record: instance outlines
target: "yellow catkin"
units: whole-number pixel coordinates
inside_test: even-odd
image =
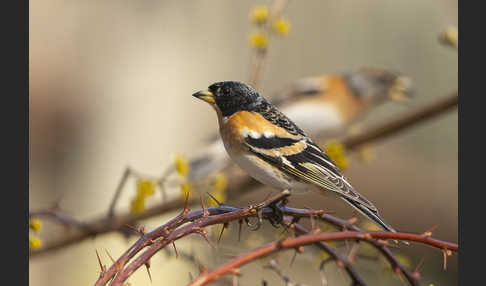
[[[133,199],[132,199],[130,207],[131,212],[135,214],[140,214],[144,212],[145,210],[145,197],[138,196]]]
[[[187,177],[188,173],[189,175],[190,168],[189,163],[186,157],[180,154],[176,154],[173,159],[174,161],[175,168],[177,173],[183,177]]]
[[[29,240],[29,247],[32,249],[37,249],[41,247],[43,243],[41,239],[37,237],[30,237]]]
[[[340,143],[336,141],[331,141],[327,143],[326,143],[323,148],[325,152],[336,164],[339,169],[344,170],[348,167],[348,159],[346,153],[345,147]]]
[[[268,44],[268,36],[262,31],[254,31],[254,32],[250,34],[249,39],[250,46],[257,49],[261,50],[265,50],[267,48]]]
[[[458,46],[458,32],[457,27],[453,26],[449,26],[442,31],[439,37],[439,40],[444,43],[457,48]]]
[[[366,220],[361,224],[361,228],[364,230],[369,231],[381,231],[381,228],[372,222],[368,220]]]
[[[288,35],[290,31],[290,23],[288,20],[281,18],[279,18],[273,22],[273,30],[278,34],[284,36]]]
[[[181,196],[182,195],[184,199],[185,199],[187,195],[190,200],[193,197],[194,193],[194,187],[191,183],[185,182],[180,185]]]
[[[411,262],[409,258],[409,257],[406,256],[402,254],[397,254],[399,255],[396,255],[397,260],[401,262],[406,268],[410,268],[411,266]]]
[[[146,197],[151,196],[155,193],[155,186],[156,186],[155,182],[154,182],[150,180],[139,178],[141,179],[138,179],[136,184],[137,186],[137,195],[142,197]]]
[[[257,24],[263,24],[269,19],[270,13],[269,9],[267,6],[259,5],[260,6],[256,6],[250,11],[249,15],[249,19],[252,23]]]
[[[42,227],[42,221],[39,219],[33,219],[31,220],[30,220],[29,224],[29,228],[34,231],[39,231]]]

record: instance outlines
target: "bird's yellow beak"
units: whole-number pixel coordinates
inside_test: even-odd
[[[200,91],[196,93],[193,94],[193,96],[197,98],[202,100],[211,104],[213,104],[215,103],[214,94],[207,90],[203,90],[205,91]]]
[[[388,93],[389,98],[394,101],[399,102],[403,102],[409,100],[412,96],[413,98],[413,85],[412,81],[409,77],[403,76],[398,76]]]

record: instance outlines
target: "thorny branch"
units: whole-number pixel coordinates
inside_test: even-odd
[[[259,217],[259,221],[266,219],[274,224],[276,220],[275,215],[280,212],[286,216],[282,223],[299,232],[304,234],[295,238],[283,240],[263,247],[246,254],[240,256],[218,268],[208,273],[204,271],[191,285],[204,285],[217,279],[224,274],[238,272],[237,267],[263,256],[285,249],[295,249],[306,244],[316,244],[323,245],[320,241],[351,239],[355,240],[374,241],[392,239],[415,241],[449,251],[457,251],[457,244],[442,241],[432,238],[427,234],[351,231],[321,233],[315,232],[309,232],[294,222],[303,217],[317,217],[322,220],[337,224],[343,228],[352,228],[352,224],[319,211],[290,208],[278,203],[288,197],[290,192],[284,191],[256,205],[240,209],[223,205],[190,212],[187,207],[176,217],[165,224],[148,233],[144,234],[109,268],[102,272],[95,285],[105,285],[111,281],[110,285],[120,285],[140,267],[147,264],[152,256],[165,247],[172,244],[179,239],[194,233],[201,235],[212,245],[206,235],[205,227],[212,225],[244,220],[252,216]],[[338,262],[342,264],[355,282],[359,285],[366,285],[346,260],[338,255],[329,248],[320,246],[326,251],[336,258]],[[133,261],[129,263],[134,256],[138,255]],[[380,247],[386,249],[383,243]]]
[[[210,272],[201,275],[189,285],[192,286],[199,286],[206,285],[211,282],[216,280],[223,275],[230,273],[239,267],[250,262],[273,253],[288,249],[294,249],[298,247],[323,241],[339,240],[350,239],[367,241],[373,239],[395,239],[413,241],[423,243],[437,248],[457,251],[457,245],[450,243],[436,240],[421,234],[382,232],[357,232],[350,231],[346,232],[339,232],[317,233],[309,234],[270,243],[247,253],[243,254],[224,264]]]
[[[181,197],[175,199],[165,200],[158,204],[148,208],[141,214],[134,214],[127,211],[123,213],[112,216],[98,218],[85,223],[81,223],[55,210],[48,210],[30,211],[29,217],[35,217],[39,215],[43,212],[56,221],[61,222],[66,225],[71,225],[80,231],[67,233],[62,237],[50,242],[46,242],[44,247],[31,252],[31,257],[35,257],[41,254],[65,247],[100,234],[115,231],[120,231],[127,224],[132,225],[141,220],[177,210],[184,206],[184,201]],[[341,141],[346,148],[351,149],[359,147],[360,145],[376,141],[396,134],[420,123],[451,110],[457,106],[458,98],[456,92],[451,95],[441,98],[423,106],[394,120],[388,120],[357,135],[351,135],[346,137]],[[232,188],[231,193],[235,193],[248,192],[261,184],[247,175],[242,176],[234,174],[230,175]],[[189,202],[190,206],[199,201],[196,199],[191,199]],[[64,218],[61,220],[57,218]]]
[[[360,285],[366,285],[364,281],[348,260],[336,252],[333,248],[326,244],[322,242],[318,242],[313,244],[323,251],[329,254],[329,255],[339,266],[343,267],[350,277],[355,284]],[[290,228],[298,235],[307,234],[312,233],[303,226],[293,221],[287,217],[283,220],[282,224]]]
[[[206,237],[203,227],[214,224],[219,224],[236,220],[240,220],[250,216],[256,216],[261,209],[264,216],[273,210],[263,208],[290,195],[287,190],[276,195],[259,204],[242,209],[223,206],[214,207],[196,211],[189,212],[187,201],[183,211],[176,217],[167,223],[140,237],[108,270],[102,274],[95,285],[104,285],[117,274],[115,279],[112,284],[118,281],[123,281],[132,273],[141,266],[155,254],[159,250],[176,240],[193,233],[197,233]],[[144,248],[150,245],[150,247],[129,265],[126,267],[124,272],[118,272],[132,257]],[[194,221],[193,223],[183,227],[177,228],[190,221]]]

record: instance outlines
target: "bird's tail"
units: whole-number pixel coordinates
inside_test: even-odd
[[[359,202],[343,197],[341,198],[344,200],[356,209],[362,214],[382,228],[383,230],[391,232],[396,232],[396,230],[392,228],[389,224],[385,222],[383,218],[379,215],[377,211],[369,208],[365,205],[359,203]],[[405,244],[408,245],[410,244],[406,241],[401,241]],[[394,240],[394,242],[398,244],[398,240]]]
[[[371,220],[383,229],[383,230],[391,232],[396,232],[389,224],[385,222],[383,218],[381,218],[377,211],[369,208],[366,206],[356,201],[343,197],[342,197],[344,200],[356,209],[362,214],[366,217]]]

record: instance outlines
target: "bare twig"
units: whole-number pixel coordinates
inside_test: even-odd
[[[64,214],[60,211],[57,209],[50,208],[46,209],[42,209],[34,211],[29,212],[29,218],[43,218],[41,217],[55,221],[65,226],[68,226],[77,228],[81,230],[89,230],[91,229],[89,224],[86,224],[81,222],[66,214]]]
[[[396,119],[390,120],[386,122],[359,134],[346,137],[341,142],[346,148],[351,149],[355,148],[365,143],[368,143],[383,139],[387,137],[398,133],[419,123],[422,123],[427,120],[439,115],[456,107],[458,103],[458,96],[457,92],[455,92],[448,96],[440,98],[430,103],[425,105],[418,109],[410,112]]]
[[[264,61],[268,52],[268,48],[261,50],[259,49],[255,51],[249,83],[253,88],[257,89],[259,83],[260,77],[261,72],[263,68]],[[271,27],[272,29],[272,24],[274,20],[279,18],[284,9],[288,2],[287,0],[274,0],[272,6],[270,9],[270,16],[263,28],[267,35],[270,35]]]
[[[113,217],[115,208],[124,186],[127,180],[132,172],[130,168],[131,167],[126,167],[125,171],[123,173],[122,178],[121,178],[117,187],[115,191],[115,193],[109,208],[108,215],[108,217]]]

